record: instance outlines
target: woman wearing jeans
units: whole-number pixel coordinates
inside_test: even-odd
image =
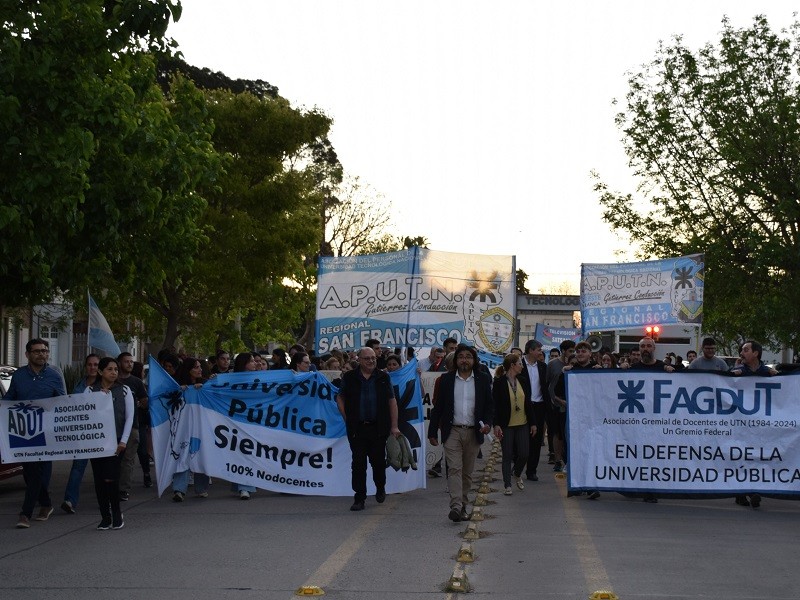
[[[535,415],[527,380],[517,378],[524,367],[518,354],[509,354],[497,369],[492,391],[495,410],[494,421],[494,434],[501,441],[502,451],[502,472],[505,490],[504,495],[512,495],[511,479],[513,459],[513,473],[518,490],[524,490],[524,485],[521,476],[526,464],[529,451],[530,438],[536,434]]]
[[[182,361],[175,378],[184,390],[191,385],[196,389],[200,389],[206,380],[203,376],[201,363],[198,358],[188,357]],[[188,489],[190,472],[186,470],[174,473],[172,481],[173,497],[173,502],[183,502]],[[197,497],[204,498],[208,497],[209,478],[207,474],[195,472],[193,480],[194,491]]]

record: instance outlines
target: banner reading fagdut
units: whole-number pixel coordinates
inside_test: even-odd
[[[92,392],[28,401],[0,401],[0,453],[3,462],[23,462],[80,459],[112,455],[116,451],[117,441],[112,402],[109,396],[101,392]]]
[[[678,258],[631,263],[609,264],[583,264],[581,270],[581,325],[583,331],[608,331],[655,324],[701,324],[702,320],[704,281],[704,254],[697,254]]]
[[[183,391],[152,358],[150,364],[150,411],[159,494],[169,487],[174,473],[189,470],[239,483],[279,492],[308,495],[351,496],[351,455],[344,423],[335,401],[337,390],[321,373],[297,373],[287,370],[219,374],[199,389],[189,388]],[[390,375],[398,403],[398,426],[420,461],[424,455],[422,399],[416,371],[416,360]],[[426,487],[424,470],[396,472],[390,468],[387,472],[387,493],[393,493]]]
[[[317,295],[316,343],[318,355],[334,349],[359,349],[371,338],[378,339],[382,345],[393,347],[403,346],[422,347],[442,346],[445,338],[452,337],[493,353],[503,353],[512,345],[516,328],[515,257],[461,254],[436,251],[415,247],[401,252],[347,257],[324,257],[320,259]]]
[[[651,373],[626,370],[571,371],[567,377],[569,447],[569,483],[572,488],[623,491],[693,493],[800,493],[800,410],[796,399],[800,396],[800,377],[791,375],[770,378],[754,377],[736,377],[697,372],[677,373]]]

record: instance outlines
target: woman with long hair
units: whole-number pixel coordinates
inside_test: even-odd
[[[616,359],[612,353],[606,352],[601,355],[600,360],[600,364],[603,369],[614,369],[618,368]]]
[[[234,372],[247,372],[258,370],[258,365],[252,353],[248,352],[242,352],[237,354],[234,360]],[[250,494],[256,491],[256,487],[243,484],[232,483],[231,489],[239,494],[240,500],[250,500]]]
[[[187,356],[181,363],[176,373],[176,381],[184,390],[190,386],[200,389],[207,379],[203,375],[202,363],[199,359]],[[188,489],[189,481],[189,470],[174,473],[172,481],[173,497],[173,502],[183,502]],[[204,498],[208,497],[209,477],[203,473],[195,472],[193,477],[194,481],[194,490],[197,497]]]
[[[98,378],[92,386],[87,387],[85,391],[103,392],[113,406],[117,443],[116,452],[110,456],[92,458],[91,462],[97,499],[101,515],[101,521],[97,528],[98,530],[121,529],[124,525],[123,515],[120,507],[119,481],[122,457],[125,451],[132,427],[135,408],[133,394],[128,387],[117,382],[119,371],[117,360],[108,356],[100,360],[98,366]]]
[[[524,367],[519,356],[515,353],[506,355],[502,365],[497,368],[492,391],[495,409],[494,424],[494,434],[501,441],[502,453],[502,473],[505,490],[504,495],[512,495],[511,479],[513,462],[513,474],[518,490],[524,490],[524,484],[521,476],[527,462],[530,440],[536,433],[535,417],[528,380],[517,378]]]

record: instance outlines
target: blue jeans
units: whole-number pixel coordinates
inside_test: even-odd
[[[64,495],[64,500],[70,502],[74,509],[77,507],[79,499],[81,481],[88,463],[89,463],[89,459],[75,459],[73,461]]]
[[[253,494],[256,490],[255,486],[250,486],[242,484],[232,483],[231,486],[231,491],[236,492],[246,491]]]
[[[172,484],[173,492],[180,492],[186,495],[188,488],[189,470],[181,472],[177,472],[173,475]],[[209,479],[208,475],[201,473],[194,473],[194,490],[197,495],[208,491],[209,485]]]

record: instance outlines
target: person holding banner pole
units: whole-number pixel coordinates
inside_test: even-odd
[[[241,352],[235,356],[234,363],[233,372],[257,371],[257,363],[252,353],[246,352]],[[252,493],[255,493],[256,489],[254,486],[232,482],[231,487],[231,491],[238,492],[240,500],[249,500]]]
[[[747,340],[740,348],[740,356],[742,363],[730,369],[730,373],[739,376],[762,376],[766,377],[777,375],[778,371],[761,363],[763,347],[759,342],[752,340]],[[761,503],[761,496],[756,493],[744,495],[737,495],[735,498],[735,504],[743,506],[750,506],[754,509],[759,508]]]
[[[132,429],[135,411],[135,403],[133,393],[129,387],[118,382],[119,369],[117,359],[106,357],[100,360],[98,368],[100,380],[92,386],[87,388],[87,392],[92,391],[105,393],[113,405],[116,434],[118,445],[114,455],[92,458],[91,462],[97,499],[101,515],[101,521],[97,530],[120,529],[124,527],[124,521],[120,506],[121,502],[119,484],[122,461]]]
[[[351,472],[354,501],[350,511],[364,511],[367,494],[366,473],[368,459],[372,469],[376,493],[375,498],[378,503],[384,503],[386,496],[386,442],[390,434],[398,438],[401,434],[398,425],[398,406],[388,374],[377,368],[377,357],[373,349],[364,346],[358,353],[359,368],[343,374],[340,388],[336,398],[337,405],[346,425],[347,435],[352,454]]]
[[[206,381],[203,377],[201,362],[197,358],[187,357],[181,363],[177,371],[175,379],[182,389],[192,386],[196,389],[200,389]],[[189,470],[174,473],[172,480],[173,502],[183,502],[188,490],[189,480]],[[193,482],[195,495],[200,498],[208,498],[209,476],[203,473],[195,472]]]
[[[28,361],[27,366],[17,369],[12,376],[8,391],[4,397],[3,401],[27,401],[66,395],[65,382],[60,372],[48,365],[49,344],[45,339],[35,338],[27,341],[25,354]],[[16,528],[29,528],[36,502],[41,505],[36,521],[46,521],[53,511],[49,493],[49,484],[52,472],[52,461],[23,462],[23,476],[26,486],[26,491]]]
[[[566,409],[567,405],[566,384],[566,374],[571,371],[598,369],[602,367],[593,361],[590,344],[584,340],[575,345],[575,360],[574,364],[564,366],[561,374],[554,388],[554,397],[558,403]],[[565,442],[565,448],[569,447],[569,434],[566,423],[566,411],[561,421],[560,426],[563,432],[563,438]],[[594,500],[598,499],[600,495],[599,491],[595,490],[588,490],[588,498]],[[569,458],[569,452],[565,449],[564,456],[565,462],[563,470],[566,471]],[[579,496],[582,492],[569,490],[567,494],[568,497]]]
[[[643,337],[639,343],[639,349],[640,361],[631,364],[630,370],[639,371],[667,372],[671,373],[675,371],[674,367],[666,364],[662,361],[655,358],[656,343],[651,337]],[[657,503],[659,498],[653,493],[645,493],[642,500],[647,503]]]
[[[525,368],[520,357],[514,352],[504,358],[503,364],[498,367],[492,389],[492,395],[494,406],[494,435],[500,440],[502,449],[502,473],[505,491],[503,495],[512,496],[511,477],[513,460],[513,473],[516,485],[520,491],[524,490],[524,484],[522,480],[522,473],[529,456],[530,438],[536,436],[537,429],[529,385],[529,381],[519,376]]]

